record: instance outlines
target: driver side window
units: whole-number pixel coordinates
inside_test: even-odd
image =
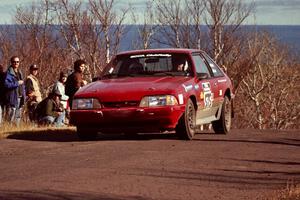
[[[202,57],[199,56],[201,55],[193,55],[193,59],[195,64],[196,72],[197,73],[207,73],[209,78],[210,76],[211,78],[210,72]]]

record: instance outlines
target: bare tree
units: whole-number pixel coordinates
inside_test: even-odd
[[[15,44],[13,40],[12,39],[13,27],[9,25],[4,25],[6,26],[1,26],[0,33],[0,52],[1,64],[5,65],[8,64],[4,61],[8,61],[11,55],[13,55],[16,49],[15,48]]]
[[[71,2],[67,0],[56,0],[52,4],[56,13],[56,18],[59,24],[59,29],[63,39],[63,41],[67,46],[66,50],[68,51],[73,61],[74,59],[81,58],[86,59],[90,65],[87,66],[86,73],[86,78],[90,79],[95,76],[97,76],[99,72],[110,58],[110,47],[111,41],[107,41],[110,32],[105,33],[106,30],[109,31],[106,27],[104,28],[95,15],[98,10],[98,5],[96,1],[90,1],[87,6],[83,4],[82,1]],[[103,12],[109,13],[111,11],[105,10],[111,8],[106,4],[109,7],[101,7],[104,9]],[[105,35],[105,39],[103,39],[103,35]]]
[[[201,48],[201,29],[202,15],[204,11],[204,4],[202,0],[174,0],[176,1],[168,0],[160,0],[156,2],[156,23],[159,25],[157,29],[157,33],[155,39],[158,43],[168,47],[185,48]]]
[[[246,75],[242,81],[240,86],[237,91],[237,99],[242,102],[246,103],[245,105],[239,104],[245,113],[239,113],[241,118],[245,118],[248,122],[247,126],[260,129],[273,128],[273,129],[290,128],[294,126],[299,118],[299,99],[295,94],[296,88],[295,83],[299,82],[299,73],[296,67],[290,68],[291,64],[291,60],[287,54],[287,50],[277,43],[277,41],[267,33],[254,34],[256,36],[248,40],[248,48],[250,57],[256,57],[252,67],[248,70]],[[294,62],[292,66],[297,66]],[[256,53],[259,52],[258,56],[252,56],[258,54]]]
[[[146,9],[143,16],[143,23],[140,25],[138,25],[138,37],[136,40],[132,41],[133,43],[133,47],[138,49],[142,48],[143,49],[147,49],[151,47],[152,45],[153,39],[153,35],[154,35],[156,30],[154,10],[153,7],[153,2],[152,0],[148,0],[146,4]],[[136,24],[140,23],[139,22],[137,18],[141,17],[139,16],[137,16],[134,9],[132,9],[132,14],[133,22]]]
[[[80,58],[84,58],[85,56],[83,54],[82,49],[81,38],[85,37],[81,34],[81,24],[83,16],[83,14],[82,1],[78,1],[70,3],[70,1],[66,0],[56,0],[52,2],[53,8],[55,10],[58,23],[59,24],[60,24],[59,28],[62,35],[69,48],[76,56]]]
[[[124,21],[126,17],[129,10],[129,7],[124,9],[119,12],[122,14],[117,14],[116,10],[115,9],[115,1],[113,0],[89,0],[90,11],[100,25],[101,31],[103,33],[103,37],[104,37],[103,41],[105,48],[105,56],[106,62],[107,64],[110,60],[111,54],[111,49],[113,49],[113,53],[117,52],[119,48],[121,38],[124,33]],[[102,37],[102,34],[98,35]]]
[[[59,72],[58,68],[62,66],[63,59],[60,57],[64,55],[60,53],[59,54],[59,50],[56,36],[53,32],[51,24],[53,23],[53,19],[51,15],[50,0],[44,0],[39,3],[33,3],[31,7],[27,8],[23,7],[18,7],[16,11],[15,17],[15,21],[17,25],[15,27],[13,40],[15,41],[15,54],[19,56],[22,60],[22,64],[23,68],[26,67],[24,71],[28,71],[28,66],[32,64],[37,64],[42,72],[48,74],[48,77],[43,74],[38,74],[38,78],[40,79],[42,92],[46,95],[46,88],[53,83],[56,77]]]
[[[181,42],[180,32],[180,28],[183,24],[182,19],[182,9],[181,0],[158,0],[156,4],[156,16],[157,22],[160,28],[159,28],[157,37],[156,41],[164,45],[180,48],[178,47],[182,47]]]
[[[206,13],[205,17],[206,23],[209,29],[209,33],[211,38],[213,57],[216,62],[222,66],[225,71],[227,71],[227,66],[224,65],[225,61],[224,61],[233,47],[235,43],[232,41],[236,41],[239,35],[237,33],[239,30],[240,26],[251,13],[253,9],[253,4],[247,4],[242,2],[242,0],[206,0],[205,3]]]
[[[59,72],[55,66],[63,67],[72,65],[73,61],[79,58],[86,59],[89,64],[86,71],[86,76],[90,79],[98,74],[110,58],[110,50],[114,53],[119,50],[121,38],[124,31],[123,25],[127,10],[123,10],[118,16],[113,8],[115,1],[90,1],[87,5],[79,0],[75,1],[63,0],[44,0],[37,3],[33,3],[31,7],[17,7],[15,20],[18,25],[15,29],[11,28],[9,35],[3,34],[1,38],[5,41],[5,45],[2,46],[3,54],[10,54],[6,51],[16,52],[24,60],[23,65],[28,66],[32,63],[45,67],[45,70],[56,76]],[[96,11],[102,15],[104,21],[100,21],[95,15]],[[6,39],[11,35],[16,36],[10,40]],[[50,76],[42,76],[41,79],[46,79]],[[14,48],[9,49],[10,45]],[[42,81],[44,83],[51,81]],[[96,10],[102,8],[102,10]]]
[[[186,0],[185,3],[187,6],[187,13],[184,19],[187,21],[184,23],[187,27],[186,34],[184,41],[188,42],[185,46],[185,47],[201,49],[202,45],[201,44],[202,37],[203,39],[201,28],[201,24],[203,23],[202,16],[205,8],[204,3],[203,1],[197,0]],[[187,41],[186,38],[190,38]]]

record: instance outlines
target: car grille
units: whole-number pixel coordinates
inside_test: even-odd
[[[136,107],[140,104],[139,103],[138,101],[127,101],[123,102],[102,102],[102,106],[105,108],[116,108],[131,107]]]

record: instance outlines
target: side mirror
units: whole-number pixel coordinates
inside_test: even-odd
[[[207,73],[197,73],[197,78],[200,80],[207,79],[209,77]]]

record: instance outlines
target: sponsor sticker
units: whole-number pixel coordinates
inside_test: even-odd
[[[228,82],[227,81],[226,79],[222,79],[217,81],[219,82],[218,83]]]
[[[204,91],[210,91],[211,90],[210,87],[210,83],[208,82],[204,82],[206,83],[202,83],[202,87]]]
[[[204,105],[207,109],[208,108],[212,107],[213,101],[213,94],[210,92],[204,92]]]
[[[211,90],[210,83],[208,82],[204,82],[206,83],[202,83],[203,92],[201,92],[201,94],[200,98],[203,99],[204,99],[204,104],[205,108],[209,108],[212,107],[214,98],[213,95],[212,91]],[[203,93],[203,98],[201,98],[202,96]]]
[[[184,102],[183,98],[183,94],[179,94],[178,96],[179,102],[179,104],[183,104]]]
[[[185,90],[185,92],[187,92],[193,89],[193,85],[191,85],[185,86],[183,83],[182,85]]]

